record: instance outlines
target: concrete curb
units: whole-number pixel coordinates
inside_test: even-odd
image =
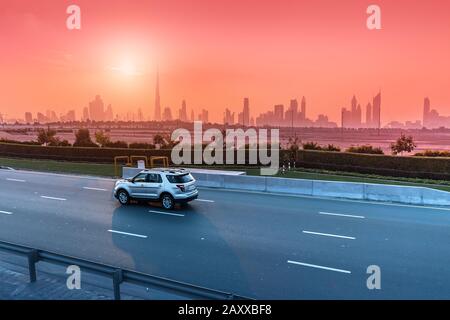
[[[450,206],[450,193],[425,187],[403,186],[393,185],[329,181],[265,177],[241,176],[224,176],[213,174],[204,174],[193,173],[199,187],[204,187],[266,192],[286,194],[301,195],[359,200],[364,200],[390,202],[418,205],[427,205]]]

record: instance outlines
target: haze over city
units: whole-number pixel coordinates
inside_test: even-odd
[[[68,31],[65,26],[67,3],[46,0],[36,3],[21,0],[0,4],[0,39],[7,44],[0,52],[1,77],[0,111],[8,118],[23,118],[26,111],[35,113],[53,109],[58,116],[75,109],[78,118],[82,117],[84,108],[99,94],[104,98],[105,106],[112,105],[115,114],[137,113],[140,108],[146,120],[154,115],[156,74],[159,67],[161,108],[170,107],[175,118],[183,100],[187,101],[189,117],[191,108],[195,110],[195,119],[204,109],[209,111],[209,121],[222,123],[226,107],[237,115],[242,111],[244,97],[250,97],[251,117],[273,110],[275,105],[283,104],[286,112],[293,98],[301,105],[302,97],[306,97],[308,117],[315,121],[320,114],[327,115],[330,121],[340,125],[342,108],[350,108],[353,94],[361,105],[364,119],[365,107],[378,93],[382,93],[382,123],[423,119],[424,97],[430,97],[432,107],[444,115],[450,115],[449,71],[450,39],[450,4],[442,1],[417,2],[401,1],[377,1],[382,9],[382,30],[368,30],[365,25],[367,3],[363,1],[348,1],[338,4],[332,1],[297,2],[255,1],[196,1],[194,6],[181,1],[79,1],[83,17],[82,30]]]

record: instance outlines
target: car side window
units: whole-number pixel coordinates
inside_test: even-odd
[[[143,173],[142,173],[138,175],[134,178],[134,182],[143,183],[141,182],[146,182],[146,180],[147,174]]]
[[[162,181],[161,176],[158,174],[149,174],[147,178],[147,182],[152,183],[161,183]]]

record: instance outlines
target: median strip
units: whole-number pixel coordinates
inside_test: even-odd
[[[140,238],[148,238],[148,236],[144,235],[137,234],[120,231],[114,230],[108,230],[108,232],[113,233],[125,235],[132,236]]]
[[[323,236],[339,238],[354,240],[357,239],[354,237],[346,236],[331,234],[323,233],[308,231],[303,231],[303,233],[307,234]]]
[[[154,213],[158,214],[167,215],[174,216],[183,217],[186,215],[182,214],[172,213],[168,212],[164,212],[152,210],[147,211],[150,213]]]
[[[319,212],[319,214],[324,215],[336,216],[345,217],[356,218],[360,219],[364,219],[366,217],[357,215],[341,214],[337,213],[323,212]]]
[[[41,198],[52,200],[61,201],[65,201],[68,199],[62,198],[53,197],[47,196],[41,196]]]
[[[333,268],[317,265],[306,263],[296,261],[288,260],[287,263],[292,264],[299,265],[307,267],[315,268],[325,270],[343,273],[350,274],[351,274],[351,271],[341,269]]]

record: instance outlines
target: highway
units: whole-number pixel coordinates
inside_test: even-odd
[[[450,299],[450,209],[332,199],[327,199],[211,189],[200,189],[199,200],[193,202],[186,208],[166,212],[156,204],[133,204],[123,207],[112,197],[113,180],[107,179],[18,171],[0,170],[0,239],[121,267],[189,283],[260,299]],[[381,290],[369,290],[366,285],[367,269],[371,264],[381,267]]]

